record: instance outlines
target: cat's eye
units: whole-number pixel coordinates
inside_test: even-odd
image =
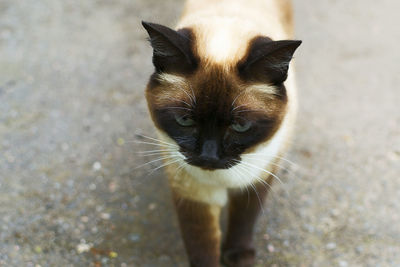
[[[242,133],[248,131],[252,125],[253,124],[249,121],[245,121],[243,122],[235,122],[231,125],[232,129],[236,131],[237,132]]]
[[[193,126],[195,123],[195,121],[187,115],[179,116],[180,115],[175,115],[175,119],[178,124],[185,127]]]

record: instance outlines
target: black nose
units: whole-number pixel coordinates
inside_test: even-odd
[[[212,161],[216,161],[220,159],[218,155],[218,146],[216,141],[214,140],[208,140],[203,143],[201,153],[199,157],[203,160]]]

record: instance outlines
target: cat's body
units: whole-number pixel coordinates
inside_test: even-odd
[[[173,31],[161,25],[144,23],[154,49],[153,60],[156,70],[150,80],[146,93],[150,112],[164,145],[167,172],[177,211],[183,237],[192,266],[217,266],[220,259],[220,248],[221,236],[219,224],[220,209],[229,202],[228,232],[222,247],[223,253],[221,260],[228,266],[251,266],[254,260],[252,241],[253,226],[260,210],[260,201],[265,197],[268,187],[276,177],[277,166],[287,147],[296,113],[296,91],[292,68],[288,71],[289,63],[296,48],[300,45],[299,41],[273,41],[292,38],[291,6],[287,0],[188,0],[183,15],[177,27],[178,31]]]

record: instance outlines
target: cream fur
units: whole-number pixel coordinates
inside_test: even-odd
[[[261,92],[265,94],[276,95],[278,93],[276,87],[266,84],[253,84],[255,85],[251,85],[250,88],[252,90],[256,90]]]
[[[179,85],[185,85],[186,83],[185,84],[186,79],[184,77],[176,75],[165,73],[161,73],[163,74],[158,75],[157,79],[162,83],[166,84]]]
[[[193,29],[196,37],[197,52],[200,57],[207,60],[211,64],[227,65],[234,64],[245,55],[249,42],[254,36],[265,35],[275,40],[288,39],[292,37],[286,29],[282,7],[278,2],[286,0],[187,0],[183,16],[176,28],[189,27]],[[171,186],[182,197],[215,205],[224,205],[227,200],[227,188],[246,188],[259,179],[264,179],[268,176],[267,172],[273,169],[273,161],[285,152],[296,114],[296,90],[294,82],[293,66],[291,66],[288,79],[285,83],[288,95],[288,108],[281,126],[275,135],[266,143],[260,144],[252,153],[261,153],[263,161],[257,160],[253,157],[248,155],[242,155],[242,162],[231,169],[210,171],[186,164],[181,169],[184,156],[177,151],[181,158],[182,162],[168,165],[167,170]],[[271,87],[263,85],[255,85],[254,89],[272,94],[276,92]],[[162,80],[172,83],[182,78],[166,74],[161,76]],[[160,138],[169,143],[175,142],[160,131]],[[249,168],[249,164],[255,166]]]
[[[252,38],[258,35],[264,35],[276,40],[287,39],[291,37],[289,32],[285,31],[283,16],[283,10],[280,10],[281,4],[278,2],[287,0],[206,0],[201,1],[197,0],[187,0],[184,10],[183,15],[176,28],[190,27],[195,31],[197,47],[197,51],[200,57],[209,59],[213,62],[222,64],[235,63],[245,55],[248,41]]]

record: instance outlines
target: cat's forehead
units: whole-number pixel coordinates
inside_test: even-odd
[[[215,106],[221,108],[227,107],[234,104],[233,101],[240,93],[243,88],[238,82],[234,73],[231,73],[222,66],[207,67],[209,68],[200,68],[196,73],[187,76],[174,74],[169,74],[165,73],[159,74],[157,78],[161,85],[167,89],[160,93],[160,95],[167,94],[170,101],[175,99],[193,102],[192,104],[196,104],[197,108],[200,108],[206,104],[210,107]]]
[[[216,64],[232,65],[240,61],[246,54],[251,41],[258,33],[254,31],[252,25],[246,22],[238,23],[235,19],[223,18],[224,19],[213,18],[213,27],[210,27],[210,22],[206,20],[199,20],[196,25],[192,25],[185,28],[189,28],[192,34],[193,41],[192,48],[201,61],[206,62],[209,64],[218,63]]]

